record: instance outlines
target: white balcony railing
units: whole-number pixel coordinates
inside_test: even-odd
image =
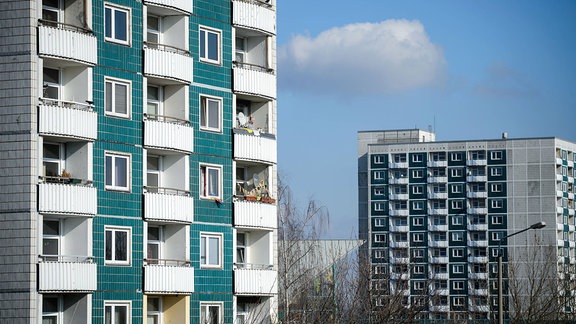
[[[431,257],[430,259],[430,263],[437,264],[447,264],[449,262],[449,258],[447,257]]]
[[[428,198],[431,199],[447,199],[448,197],[448,193],[444,192],[428,192]]]
[[[474,240],[469,237],[468,236],[467,244],[468,246],[475,247],[487,247],[488,245],[488,241],[486,240]]]
[[[193,198],[188,195],[178,195],[150,192],[144,192],[144,220],[153,220],[171,222],[175,222],[192,223],[194,219],[194,203]]]
[[[487,160],[485,159],[476,159],[474,160],[467,160],[467,166],[483,166],[487,165]]]
[[[488,225],[486,224],[468,224],[467,227],[468,230],[473,231],[487,231],[488,229]]]
[[[269,98],[275,99],[277,95],[276,90],[276,76],[274,73],[266,71],[262,71],[248,67],[240,67],[238,66],[233,68],[234,82],[234,91]]]
[[[433,271],[429,272],[429,279],[442,280],[446,280],[449,278],[449,274],[446,272],[431,272]]]
[[[468,276],[469,279],[488,279],[489,275],[488,273],[482,272],[477,272],[479,273],[469,271]]]
[[[435,241],[430,238],[429,238],[428,242],[428,246],[433,247],[448,247],[448,241]]]
[[[488,195],[487,192],[476,192],[468,191],[467,193],[467,197],[470,198],[487,198]]]
[[[396,232],[405,233],[409,232],[409,226],[407,225],[390,225],[389,230],[391,232]]]
[[[428,226],[428,230],[430,231],[443,232],[448,231],[448,225],[446,224],[441,225],[429,224]]]
[[[408,168],[409,165],[408,162],[389,162],[389,166],[387,166],[391,169],[404,169]]]
[[[59,28],[50,26],[39,25],[38,30],[38,51],[40,56],[45,56],[68,60],[89,65],[95,65],[97,62],[97,38],[91,33],[86,31],[81,28],[70,26],[67,27],[63,24],[54,23],[63,28]]]
[[[189,153],[193,152],[194,144],[194,133],[193,128],[186,123],[174,123],[151,120],[144,120],[144,146],[185,152]]]
[[[487,263],[488,261],[488,257],[486,256],[472,256],[468,257],[468,262],[471,263]]]
[[[389,243],[389,247],[394,248],[408,248],[409,246],[409,242],[405,241],[395,241],[391,240]]]
[[[448,181],[448,177],[446,176],[430,176],[432,177],[428,177],[427,181],[429,182],[427,183],[446,183]]]
[[[187,266],[148,265],[144,265],[144,289],[145,293],[166,294],[189,294],[194,292],[194,268]]]
[[[192,6],[193,2],[192,1],[180,0],[145,0],[144,3],[161,7],[172,8],[179,11],[189,14],[191,14],[193,10]]]
[[[62,214],[83,215],[95,215],[97,212],[97,188],[87,185],[79,185],[56,183],[39,183],[38,188],[39,195],[38,208],[40,213]]]
[[[273,295],[277,294],[277,271],[270,269],[234,269],[234,280],[235,294],[242,295]]]
[[[487,176],[467,176],[467,182],[486,182],[487,180]]]
[[[390,209],[389,211],[389,215],[392,216],[408,216],[409,214],[409,210],[407,209]]]
[[[190,84],[193,79],[193,58],[187,54],[176,53],[183,50],[177,50],[173,51],[154,48],[144,47],[144,75],[177,81],[183,83]]]
[[[428,167],[447,167],[448,163],[447,161],[428,161],[427,164]]]
[[[390,176],[389,179],[389,184],[408,184],[409,182],[409,180],[407,176],[402,177],[398,177]]]
[[[409,199],[409,195],[407,193],[405,194],[401,194],[391,193],[389,196],[389,200],[407,200]]]
[[[448,209],[446,208],[435,208],[431,207],[429,208],[428,209],[428,214],[431,215],[447,215],[448,213]]]
[[[472,288],[468,290],[469,294],[469,295],[480,296],[487,296],[488,294],[488,289],[474,289]]]
[[[261,31],[267,34],[276,35],[276,13],[269,7],[246,1],[241,1],[235,0],[233,3],[233,21],[234,25],[244,27]]]
[[[270,136],[257,136],[247,133],[238,133],[234,132],[234,158],[246,160],[260,161],[272,164],[277,163],[277,143],[275,138]]]
[[[49,99],[43,99],[39,107],[39,134],[62,136],[91,140],[97,139],[97,113],[93,111],[91,105],[84,103],[78,103],[61,101]]]
[[[80,258],[77,258],[78,262],[64,261],[65,262],[51,261],[43,261],[39,262],[38,285],[39,292],[91,292],[97,290],[97,264],[92,262],[85,262],[91,258],[83,257],[84,262],[80,262]]]
[[[467,211],[468,214],[487,214],[488,210],[488,209],[484,207],[478,208],[470,207],[472,208],[468,208]]]
[[[275,204],[247,201],[234,201],[234,226],[241,227],[258,228],[273,229],[277,228],[277,207]]]

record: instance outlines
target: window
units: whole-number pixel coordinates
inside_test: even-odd
[[[160,27],[162,19],[160,17],[148,15],[147,18],[147,37],[146,44],[148,47],[157,48],[157,44],[161,43],[160,37],[161,33],[160,32],[161,28]]]
[[[384,259],[386,255],[386,251],[384,250],[374,250],[374,257],[377,259]]]
[[[105,40],[108,41],[121,44],[129,45],[130,41],[129,37],[130,31],[129,27],[130,25],[130,11],[129,9],[118,7],[107,3],[104,5],[105,11]]]
[[[503,216],[501,215],[494,215],[496,216],[492,216],[492,224],[503,224]]]
[[[147,323],[153,323],[155,324],[162,323],[162,299],[157,297],[148,297],[147,300],[147,319],[148,317]]]
[[[109,324],[126,324],[131,323],[131,301],[104,301],[104,323]]]
[[[423,281],[415,281],[414,284],[414,290],[419,291],[420,291],[424,290],[424,286],[425,286]]]
[[[463,241],[463,232],[453,232],[452,235],[452,240],[455,241]]]
[[[453,249],[452,252],[452,256],[455,257],[463,257],[464,255],[464,249],[460,248],[456,249]]]
[[[163,234],[162,227],[156,226],[148,226],[147,237],[147,264],[158,264],[158,260],[162,259],[162,238]]]
[[[199,34],[200,32],[200,42],[199,46],[200,50],[200,60],[209,63],[220,64],[220,53],[221,33],[219,30],[211,29],[204,27],[200,27]]]
[[[52,68],[44,67],[43,70],[43,93],[42,97],[45,98],[56,99],[56,100],[60,99],[60,70]]]
[[[374,237],[374,241],[377,243],[386,242],[386,236],[387,238],[386,234],[375,234]]]
[[[423,226],[424,222],[424,218],[422,217],[414,217],[413,220],[413,225],[416,226]]]
[[[450,160],[453,161],[462,161],[462,158],[463,156],[461,152],[454,152],[450,154]]]
[[[221,268],[222,266],[221,254],[222,248],[222,234],[210,233],[200,233],[200,260],[201,268]]]
[[[375,171],[374,170],[373,175],[374,180],[383,180],[384,178],[384,172],[382,171]]]
[[[503,152],[501,151],[493,151],[489,154],[491,154],[491,159],[494,160],[502,160]]]
[[[201,103],[200,120],[200,128],[204,130],[219,132],[221,132],[222,128],[221,123],[221,99],[210,97],[202,96],[200,99]]]
[[[378,265],[380,266],[375,266],[374,269],[374,273],[377,274],[386,274],[387,270],[386,272],[386,267],[384,266]]]
[[[470,155],[471,160],[485,160],[485,151],[472,151],[471,150]]]
[[[42,3],[43,7],[42,8],[42,19],[54,22],[58,22],[59,20],[60,6],[60,1],[58,0],[46,0],[42,1]],[[47,24],[47,25],[55,27],[58,25],[54,24]]]
[[[373,191],[374,195],[377,196],[384,196],[385,194],[385,189],[383,188],[374,188]]]
[[[201,183],[200,194],[201,198],[212,198],[219,199],[222,197],[221,188],[221,167],[213,165],[200,165],[200,177]]]
[[[406,161],[406,155],[404,154],[393,154],[393,159],[395,163],[405,163]]]
[[[452,209],[463,209],[463,201],[461,200],[453,200],[452,199],[451,204]]]
[[[377,155],[373,156],[374,165],[375,164],[384,164],[384,157],[380,155]]]
[[[65,147],[61,144],[44,142],[43,147],[43,175],[47,177],[56,177],[60,176],[62,170],[65,169],[64,148]]]
[[[453,216],[452,219],[452,225],[463,225],[463,216]]]
[[[453,297],[453,306],[464,306],[465,302],[465,297]]]
[[[503,174],[503,168],[501,167],[492,167],[491,166],[490,171],[491,176],[502,176]]]
[[[453,269],[453,273],[457,273],[460,274],[464,273],[464,265],[453,265],[452,268]]]
[[[500,241],[500,240],[502,236],[502,232],[493,232],[491,233],[492,237],[492,240],[495,241]]]
[[[424,256],[424,250],[422,249],[414,249],[413,252],[413,257],[416,258],[423,258]]]
[[[497,200],[492,200],[491,203],[491,207],[494,208],[503,208],[503,200],[499,199],[495,199]]]
[[[374,211],[379,212],[386,210],[384,208],[384,204],[382,203],[374,203]]]
[[[126,155],[122,155],[114,153],[106,152],[105,155],[105,185],[106,189],[112,190],[129,191],[129,174],[130,156]]]
[[[424,208],[424,201],[414,201],[412,202],[413,206],[413,210],[423,210]]]
[[[382,218],[375,218],[374,221],[374,226],[377,227],[384,227],[386,224],[386,219]]]
[[[416,274],[424,274],[425,267],[423,266],[425,265],[415,265],[413,269],[413,273]]]
[[[161,87],[149,85],[147,88],[147,97],[146,118],[149,120],[159,120],[159,115],[163,115],[162,108],[162,102],[163,88]]]
[[[416,242],[423,242],[424,240],[424,234],[422,233],[413,233],[413,241]]]
[[[413,186],[412,189],[413,194],[422,194],[423,192],[423,186],[417,185],[418,186]]]
[[[463,168],[452,168],[451,170],[450,168],[451,176],[454,177],[462,177],[463,175]]]
[[[242,37],[236,37],[235,40],[235,61],[241,63],[246,61],[246,55],[247,57],[246,49],[246,45],[247,39]]]
[[[502,192],[503,190],[503,184],[501,183],[495,183],[491,184],[491,191],[494,192]]]
[[[43,295],[42,302],[42,323],[55,324],[60,323],[62,315],[62,311],[61,298],[55,296]]]
[[[424,174],[422,169],[418,169],[416,170],[412,170],[412,177],[415,178],[423,178],[423,174]]]
[[[451,192],[454,193],[462,193],[462,186],[463,188],[462,184],[452,184],[451,187]]]
[[[58,261],[58,256],[60,253],[60,248],[62,239],[61,232],[60,221],[56,220],[50,220],[46,219],[43,221],[42,252],[45,261]]]
[[[131,229],[128,227],[105,227],[105,264],[126,265],[130,265],[131,248]]]
[[[237,233],[236,236],[236,263],[240,265],[245,265],[246,261],[246,233]]]
[[[223,323],[222,312],[222,303],[201,303],[200,310],[200,324],[219,324]]]
[[[130,88],[131,86],[129,82],[119,80],[115,79],[105,78],[105,114],[107,115],[128,118],[130,117]]]
[[[432,161],[446,161],[446,152],[432,152],[430,155]]]
[[[413,154],[412,157],[412,162],[422,162],[423,160],[423,155],[421,154]]]

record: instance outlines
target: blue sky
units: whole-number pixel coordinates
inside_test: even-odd
[[[315,199],[330,211],[330,227],[324,237],[331,238],[354,238],[357,234],[357,131],[364,130],[402,129],[410,128],[435,129],[437,140],[486,139],[500,138],[502,132],[508,132],[510,138],[554,136],[576,142],[576,0],[497,0],[489,1],[455,0],[451,1],[407,0],[400,1],[378,0],[331,1],[278,0],[277,12],[278,76],[278,123],[279,173],[290,185],[296,199],[303,206],[308,199]]]

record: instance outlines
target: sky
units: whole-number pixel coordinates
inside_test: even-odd
[[[395,0],[356,0],[352,1],[318,0],[277,0],[278,106],[278,168],[280,177],[289,185],[299,206],[304,206],[311,199],[326,207],[330,215],[330,225],[322,237],[349,239],[357,237],[357,132],[368,130],[406,129],[416,128],[435,131],[437,141],[476,139],[497,139],[506,131],[510,138],[541,137],[553,136],[576,142],[576,1],[570,0]]]

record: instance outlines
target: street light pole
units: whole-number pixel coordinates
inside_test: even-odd
[[[540,229],[545,227],[546,223],[541,221],[532,225],[529,227],[519,231],[500,238],[498,245],[498,324],[504,324],[503,317],[503,274],[502,263],[503,253],[501,247],[502,242],[506,239],[510,237],[527,231],[531,229]]]

